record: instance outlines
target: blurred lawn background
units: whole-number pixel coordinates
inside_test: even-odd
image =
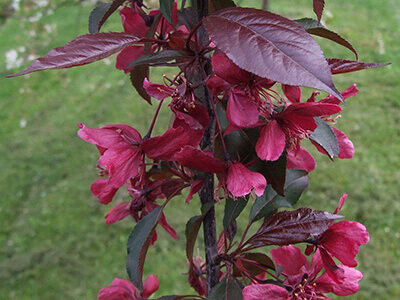
[[[128,77],[114,68],[115,57],[90,65],[67,70],[46,71],[10,79],[3,77],[27,67],[30,60],[87,32],[87,18],[95,2],[68,0],[0,0],[0,190],[0,299],[95,299],[100,288],[110,284],[115,277],[125,278],[126,241],[134,222],[128,219],[111,226],[106,225],[103,217],[110,208],[99,205],[89,191],[89,186],[97,177],[96,163],[98,154],[94,146],[82,141],[76,135],[77,123],[83,122],[92,128],[114,123],[129,124],[144,133],[151,120],[153,108],[138,97],[132,88]],[[360,292],[348,299],[400,299],[400,125],[400,69],[398,56],[400,52],[400,1],[337,0],[327,1],[323,21],[328,27],[348,39],[356,48],[362,61],[392,62],[391,66],[344,75],[336,75],[334,79],[339,89],[344,89],[356,82],[360,91],[356,97],[348,100],[338,125],[354,142],[356,152],[353,160],[338,160],[334,163],[314,151],[319,167],[310,175],[311,185],[298,204],[333,212],[343,192],[350,194],[341,213],[349,220],[356,220],[366,225],[371,237],[370,243],[362,247],[358,256],[359,268],[364,274]],[[178,240],[171,240],[161,228],[157,243],[150,249],[144,272],[157,274],[161,284],[159,295],[186,292],[192,292],[184,275],[186,264],[184,257],[184,223],[199,211],[194,199],[189,207],[178,197],[166,211],[167,218],[178,233]],[[311,0],[270,0],[270,10],[290,18],[313,17]],[[351,52],[327,41],[321,41],[326,56],[355,59]],[[122,31],[119,16],[115,15],[104,27],[104,31]],[[168,116],[165,112],[158,121],[159,130],[168,123]],[[173,69],[162,69],[153,73],[153,80],[160,80],[160,75]],[[252,5],[262,6],[260,1],[246,1]],[[114,203],[126,197],[121,193]]]

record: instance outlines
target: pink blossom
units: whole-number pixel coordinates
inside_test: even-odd
[[[336,223],[332,223],[326,231],[319,236],[308,239],[312,244],[306,248],[306,254],[309,255],[315,247],[319,249],[325,265],[325,268],[330,276],[337,281],[341,281],[340,269],[337,273],[337,266],[331,257],[335,257],[347,267],[353,267],[357,266],[357,262],[355,258],[359,251],[360,246],[369,242],[369,234],[363,224],[351,221],[340,221]],[[338,207],[335,209],[334,214],[338,213],[344,204],[347,194],[344,194],[341,198]]]
[[[125,32],[133,34],[139,37],[146,37],[146,34],[150,27],[155,15],[161,12],[158,10],[153,10],[147,16],[136,4],[133,8],[127,6],[120,10],[121,21]],[[130,63],[144,54],[144,46],[131,46],[123,49],[118,55],[116,61],[116,68],[125,71],[125,73],[129,73],[133,68],[125,69]],[[175,28],[162,16],[156,31],[157,37],[161,40],[166,39],[169,32]],[[172,16],[174,27],[177,24],[177,4],[175,1]],[[154,52],[158,47],[151,47],[150,52]]]
[[[339,148],[339,152],[338,157],[341,159],[349,159],[353,157],[354,153],[354,146],[350,139],[346,135],[345,133],[341,131],[330,125],[335,135],[338,142]],[[358,88],[357,90],[356,84],[354,84],[341,93],[344,99],[346,99],[355,96],[358,92]],[[342,102],[332,95],[328,95],[327,97],[320,100],[317,102],[324,103],[339,104]],[[319,93],[318,92],[314,92],[307,102],[316,102],[315,96]],[[320,146],[313,142],[314,145],[320,153],[326,154],[326,151],[320,147]]]
[[[144,154],[151,159],[172,160],[175,153],[179,151],[183,146],[187,144],[189,139],[182,127],[168,129],[163,135],[143,140],[141,136],[137,130],[127,125],[108,125],[101,128],[90,128],[82,124],[77,124],[80,128],[77,135],[84,140],[96,145],[98,148],[101,156],[98,162],[100,166],[104,166],[106,172],[109,176],[107,189],[113,188],[117,189],[124,185],[128,179],[136,177]],[[99,190],[99,183],[96,183],[95,188],[96,194],[103,197],[107,194],[109,195],[111,191],[105,191],[104,181],[102,183],[103,187]]]
[[[268,79],[262,78],[252,74],[240,68],[236,65],[222,52],[216,52],[212,57],[212,64],[213,70],[216,75],[210,78],[207,84],[213,92],[213,94],[217,95],[222,92],[229,95],[226,113],[229,123],[239,128],[247,128],[255,126],[259,119],[259,107],[263,102],[261,95],[267,96],[262,89],[267,89],[273,86],[275,82]]]
[[[234,197],[240,197],[249,194],[253,188],[256,195],[261,196],[264,192],[267,183],[265,177],[259,173],[251,171],[244,165],[242,163],[229,161],[224,163],[217,158],[213,156],[211,152],[200,150],[190,146],[186,146],[175,156],[178,162],[183,166],[204,172],[209,172],[218,174],[220,181],[218,186],[224,188]],[[193,159],[194,156],[197,159]]]
[[[335,104],[315,103],[309,102],[311,103],[295,103],[284,107],[279,111],[274,112],[270,117],[270,121],[260,128],[260,136],[256,145],[256,151],[259,158],[264,160],[271,161],[277,160],[286,148],[291,149],[298,149],[300,140],[308,137],[317,127],[314,117],[329,115],[339,112],[341,110],[339,106]]]
[[[159,287],[159,282],[156,276],[150,274],[143,284],[143,290],[141,294],[134,285],[130,281],[122,279],[116,278],[113,281],[111,286],[108,286],[101,289],[98,296],[98,300],[139,300],[148,299]]]
[[[282,284],[288,289],[272,284],[255,284],[245,287],[242,293],[244,300],[285,299],[289,300],[312,299],[330,299],[323,294],[331,292],[340,296],[345,296],[353,294],[357,292],[359,288],[358,281],[363,277],[360,271],[344,266],[337,266],[342,270],[343,276],[343,280],[340,284],[335,281],[325,272],[321,272],[323,268],[323,263],[319,251],[315,252],[310,265],[306,257],[302,254],[300,249],[292,245],[270,250],[276,265],[283,267],[282,275],[285,279]]]

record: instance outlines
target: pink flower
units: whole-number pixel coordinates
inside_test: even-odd
[[[156,14],[160,13],[160,10],[153,10],[147,16],[136,4],[134,8],[126,7],[120,10],[121,19],[124,30],[124,32],[130,33],[140,37],[146,37],[146,33],[150,28]],[[131,46],[123,49],[118,55],[116,61],[116,68],[125,71],[125,73],[129,73],[133,68],[126,69],[127,65],[144,54],[144,46]],[[162,40],[167,38],[168,33],[173,30],[173,26],[162,16],[156,31],[158,39]],[[172,15],[174,26],[176,26],[177,22],[177,3],[174,2],[173,17]],[[157,47],[152,47],[149,52],[154,52]]]
[[[353,157],[354,153],[354,146],[350,139],[346,135],[345,133],[341,131],[330,125],[337,139],[339,147],[339,152],[338,157],[341,159],[349,159]],[[356,84],[354,84],[341,93],[344,99],[346,99],[355,96],[358,92],[358,88],[357,90]],[[335,97],[331,95],[317,102],[322,103],[341,104],[341,101]],[[315,91],[312,96],[306,101],[311,102],[316,102],[315,96],[319,93]],[[314,145],[320,153],[327,154],[320,146],[313,142]]]
[[[259,106],[263,104],[262,96],[268,97],[268,94],[262,90],[267,89],[273,86],[275,82],[268,79],[262,78],[248,72],[240,68],[236,65],[222,52],[216,52],[212,57],[212,64],[213,70],[216,75],[210,78],[207,84],[215,96],[223,92],[229,95],[226,112],[229,123],[238,128],[247,128],[255,126],[259,119]]]
[[[256,195],[261,196],[264,192],[267,183],[265,177],[259,173],[251,171],[244,165],[242,163],[229,161],[225,163],[221,162],[220,160],[213,156],[211,152],[200,150],[190,146],[186,146],[175,156],[178,162],[183,166],[204,172],[209,172],[218,174],[220,180],[219,187],[225,188],[234,198],[243,196],[249,194],[253,188]],[[194,156],[197,159],[193,159]]]
[[[275,112],[270,116],[270,120],[260,129],[260,136],[256,145],[256,151],[259,158],[268,161],[273,161],[278,159],[285,149],[299,149],[300,140],[308,137],[317,127],[314,117],[331,115],[340,111],[341,109],[338,105],[326,103],[296,103],[288,105]]]
[[[310,254],[315,247],[320,250],[321,254],[324,259],[325,268],[333,278],[340,281],[340,274],[335,273],[336,263],[332,260],[331,256],[335,257],[347,267],[353,267],[357,266],[357,262],[355,258],[359,251],[360,246],[369,242],[369,234],[363,224],[357,222],[347,221],[341,221],[336,223],[332,223],[326,231],[321,236],[308,239],[312,244],[311,246],[307,247],[306,254]],[[340,200],[340,204],[334,213],[338,213],[343,205],[348,194],[344,194]]]
[[[84,140],[97,146],[101,155],[99,160],[99,164],[105,166],[108,172],[109,176],[108,184],[112,187],[117,189],[124,185],[127,180],[136,176],[137,175],[142,155],[142,150],[140,146],[142,138],[137,130],[127,125],[108,125],[101,128],[90,128],[82,124],[77,124],[81,128],[78,132],[78,136]]]
[[[165,85],[152,83],[146,79],[144,81],[143,86],[148,94],[158,100],[163,100],[168,97],[172,98],[170,106],[175,118],[173,124],[173,128],[180,127],[184,128],[185,132],[189,137],[189,145],[196,147],[198,146],[203,135],[205,128],[208,126],[209,120],[207,109],[203,106],[195,102],[195,96],[193,90],[186,80],[179,78],[174,81],[174,85],[168,86]]]
[[[358,281],[362,278],[362,274],[357,270],[343,266],[337,266],[343,271],[343,280],[340,284],[335,281],[325,272],[321,273],[323,266],[322,260],[319,251],[315,252],[310,265],[306,257],[302,254],[300,249],[292,245],[270,250],[276,265],[283,267],[282,275],[285,279],[283,283],[287,288],[271,284],[256,284],[245,287],[242,292],[244,300],[283,299],[287,300],[310,299],[330,299],[323,294],[332,292],[337,295],[342,296],[350,295],[356,293],[359,288]]]
[[[159,198],[165,198],[162,187],[169,184],[169,180],[159,181],[154,182],[148,179],[140,181],[137,179],[132,179],[127,184],[128,191],[132,196],[131,201],[121,203],[115,206],[106,214],[105,218],[108,225],[110,225],[123,219],[130,216],[137,222],[149,213],[159,206],[159,205],[154,202]],[[177,237],[176,231],[167,223],[164,213],[163,212],[159,223],[171,236],[172,238],[176,239]],[[181,189],[187,185],[176,186],[176,189]],[[154,241],[157,239],[154,236]]]
[[[116,278],[113,281],[111,286],[108,286],[101,289],[98,296],[98,300],[137,300],[148,299],[159,287],[159,282],[156,276],[150,274],[146,280],[145,280],[142,293],[140,293],[134,285],[130,281],[122,279]]]
[[[78,132],[78,136],[84,140],[97,146],[101,156],[98,162],[100,166],[105,168],[105,172],[110,176],[105,186],[104,182],[97,182],[93,189],[96,196],[100,196],[108,201],[113,188],[117,189],[124,185],[128,179],[136,177],[144,155],[145,153],[150,159],[172,160],[175,153],[188,143],[188,137],[183,131],[181,127],[169,129],[162,135],[143,140],[141,136],[137,130],[127,125],[108,125],[101,128],[90,128],[82,124],[77,124],[81,128]]]

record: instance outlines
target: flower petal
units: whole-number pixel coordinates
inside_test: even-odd
[[[293,103],[300,103],[301,99],[301,90],[299,86],[294,86],[282,84],[282,88],[283,92],[288,100]]]
[[[213,156],[211,152],[200,150],[191,146],[185,146],[182,150],[175,155],[175,159],[182,165],[189,168],[204,172],[219,173],[223,172],[225,169],[225,164],[218,159]]]
[[[355,257],[359,251],[360,245],[365,244],[369,242],[369,235],[366,228],[363,224],[357,222],[345,221],[340,221],[330,226],[328,230],[324,232],[319,241],[319,244],[327,251],[332,255],[338,259],[345,265],[351,267],[357,266],[357,262]]]
[[[335,283],[329,276],[327,273],[324,273],[316,279],[315,283],[318,290],[324,293],[328,293],[331,292],[337,295],[341,296],[345,296],[350,295],[355,293],[359,290],[359,286],[358,282],[362,279],[362,273],[355,269],[340,265],[339,267],[344,271],[344,281],[340,284]]]
[[[148,276],[144,283],[143,288],[142,297],[146,298],[150,297],[153,293],[157,291],[159,287],[159,282],[156,276],[152,274]]]
[[[175,90],[173,88],[166,86],[162,84],[157,84],[150,82],[146,77],[143,82],[143,86],[147,93],[152,97],[158,100],[162,100],[168,97],[172,96]]]
[[[272,299],[277,300],[287,300],[289,299],[289,295],[287,291],[287,290],[282,287],[272,284],[253,284],[255,285],[251,285],[247,286],[242,290],[243,300],[268,300]]]
[[[107,213],[105,217],[106,221],[106,224],[110,225],[125,218],[130,215],[130,211],[129,206],[130,208],[130,202],[123,202],[114,207]]]
[[[99,198],[99,202],[102,204],[107,204],[111,202],[115,194],[118,190],[118,188],[111,187],[108,183],[108,179],[104,178],[101,178],[94,181],[91,186],[90,189],[92,193],[95,197]]]
[[[313,157],[308,151],[301,147],[296,151],[296,150],[289,149],[288,148],[286,158],[287,156],[287,169],[299,169],[304,170],[308,172],[310,172],[314,170],[316,166],[316,163]]]
[[[235,64],[222,52],[216,52],[212,57],[212,64],[213,70],[215,74],[231,84],[235,85],[243,83],[248,83],[251,78],[251,73],[248,72],[242,69]]]
[[[127,144],[120,147],[115,147],[107,149],[99,159],[99,163],[105,165],[109,173],[109,179],[108,183],[114,188],[118,188],[125,184],[128,179],[133,178],[137,175],[140,163],[142,151],[138,147]]]
[[[116,59],[116,63],[115,67],[120,70],[124,70],[124,71],[127,75],[134,67],[127,69],[126,68],[129,64],[144,54],[144,47],[142,46],[130,46],[125,48],[117,55]]]
[[[251,100],[251,95],[247,94],[243,91],[238,89],[232,89],[231,93],[228,101],[226,113],[228,121],[235,126],[239,128],[248,128],[253,126],[257,124],[259,116],[258,110],[256,104]]]
[[[270,253],[273,258],[274,262],[278,265],[283,267],[283,273],[290,276],[294,276],[300,274],[302,268],[309,269],[309,263],[306,257],[302,254],[301,250],[297,247],[292,245],[282,246],[278,248],[272,249]]]
[[[243,164],[239,163],[235,163],[229,167],[226,184],[229,191],[233,196],[238,197],[246,195],[250,193],[253,188],[257,196],[262,196],[264,192],[267,183],[265,177],[259,173],[248,170]]]
[[[339,146],[339,152],[338,157],[342,159],[349,159],[353,157],[354,153],[354,146],[350,139],[349,140],[345,133],[333,127],[331,127],[333,131],[336,136]]]
[[[285,134],[276,120],[273,120],[265,126],[261,127],[260,136],[256,144],[256,151],[259,158],[263,160],[269,161],[273,161],[277,160],[285,149],[286,139]]]
[[[173,160],[174,155],[179,151],[185,146],[186,146],[189,140],[188,136],[184,133],[184,129],[181,127],[176,128],[171,128],[166,131],[163,135],[150,138],[142,142],[141,147],[145,152],[147,156],[152,159],[169,160]]]

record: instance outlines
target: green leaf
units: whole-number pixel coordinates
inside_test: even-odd
[[[154,232],[159,221],[162,215],[163,206],[159,206],[147,215],[137,223],[130,234],[127,244],[127,249],[128,255],[126,264],[127,272],[132,282],[139,291],[142,291],[143,287],[142,277],[145,258],[148,249]]]
[[[194,217],[190,218],[186,225],[185,233],[187,241],[186,242],[186,255],[188,260],[191,265],[193,261],[193,253],[198,233],[205,216],[214,204],[214,202],[209,202],[202,206],[202,215],[192,216]]]
[[[207,300],[242,300],[243,298],[241,289],[238,284],[235,280],[229,278],[220,282],[216,285],[213,288],[210,292],[207,298]]]
[[[228,198],[226,200],[224,214],[223,223],[224,229],[227,230],[230,224],[236,220],[236,219],[244,209],[248,202],[244,197],[240,197],[236,200],[232,200],[234,199]]]
[[[178,58],[182,56],[182,55],[179,51],[173,50],[165,50],[163,51],[157,52],[155,53],[145,54],[135,60],[127,65],[124,69],[128,69],[136,66],[145,65],[151,66],[164,65],[169,65],[167,63]]]
[[[89,33],[93,34],[94,33],[98,33],[100,30],[102,26],[106,21],[125,1],[126,0],[115,0],[109,3],[100,3],[91,13],[89,17],[89,22],[88,26],[89,28]]]
[[[308,174],[305,170],[292,169],[287,170],[285,185],[284,189],[285,197],[278,195],[274,189],[269,185],[267,187],[263,195],[257,198],[251,210],[249,218],[251,223],[263,218],[267,217],[273,214],[278,208],[285,207],[290,207],[296,203],[300,197],[303,191],[307,188],[309,184],[309,179],[305,176]]]
[[[310,18],[305,18],[301,19],[295,20],[295,22],[302,26],[308,33],[324,38],[328,39],[332,41],[345,47],[354,53],[356,57],[356,59],[358,59],[358,55],[356,51],[352,45],[345,39],[338,34],[326,28],[315,20]]]
[[[318,117],[314,118],[318,126],[310,136],[310,140],[314,142],[322,148],[333,161],[333,157],[337,157],[339,153],[339,145],[336,136],[330,126],[322,119]]]
[[[213,4],[214,11],[217,11],[226,8],[230,7],[234,7],[236,6],[234,2],[231,0],[211,0],[212,6]]]
[[[174,0],[159,0],[159,7],[162,14],[167,21],[173,26],[174,26],[172,18],[173,8],[174,4]]]
[[[143,82],[145,78],[149,79],[149,66],[144,65],[142,66],[138,66],[134,68],[134,69],[130,71],[130,79],[133,86],[141,97],[145,100],[151,105],[151,98],[147,93],[143,86]]]
[[[278,194],[284,196],[284,188],[286,173],[286,169],[287,161],[286,154],[284,151],[277,161],[268,161],[258,160],[250,169],[253,171],[261,173],[265,177],[267,181]]]

